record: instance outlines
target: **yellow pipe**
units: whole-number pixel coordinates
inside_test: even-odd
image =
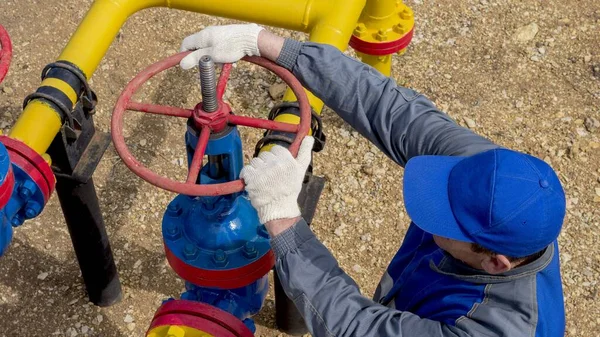
[[[391,76],[392,59],[392,55],[385,55],[381,56],[371,55],[361,53],[357,53],[361,60],[363,62],[370,65],[380,72],[386,76]]]
[[[345,0],[294,0],[290,1],[272,0],[231,0],[226,3],[220,0],[96,0],[60,55],[59,60],[69,61],[77,66],[90,78],[121,27],[130,15],[145,8],[162,6],[231,18],[306,32],[310,32],[315,41],[329,43],[344,49],[349,38],[351,30],[366,0],[349,1]],[[48,105],[36,100],[28,105],[8,136],[19,139],[39,153],[44,153],[60,129],[61,123],[58,113]],[[56,83],[45,81],[41,84],[57,87]],[[311,100],[316,102],[314,96]]]

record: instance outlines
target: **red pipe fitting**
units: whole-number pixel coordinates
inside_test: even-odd
[[[12,44],[8,33],[4,27],[0,24],[0,83],[2,82],[8,72],[12,56]]]

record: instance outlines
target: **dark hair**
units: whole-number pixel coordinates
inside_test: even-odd
[[[514,257],[505,255],[510,262],[519,262],[519,263],[532,261],[538,258],[545,252],[545,248],[540,251],[524,257]],[[471,243],[471,250],[476,253],[482,253],[487,255],[494,256],[499,255],[499,253],[494,252],[476,243]]]

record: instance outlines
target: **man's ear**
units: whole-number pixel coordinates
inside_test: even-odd
[[[482,260],[481,265],[484,270],[488,273],[493,275],[503,273],[509,271],[512,267],[511,263],[506,256],[497,254],[499,255],[487,256]]]

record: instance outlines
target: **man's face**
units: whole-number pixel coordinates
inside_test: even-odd
[[[459,241],[434,235],[433,237],[436,244],[442,249],[458,260],[459,260],[473,268],[483,270],[492,275],[505,272],[513,268],[511,263],[505,255],[496,255],[492,256],[488,254],[475,252],[472,249],[472,245],[471,243]]]

